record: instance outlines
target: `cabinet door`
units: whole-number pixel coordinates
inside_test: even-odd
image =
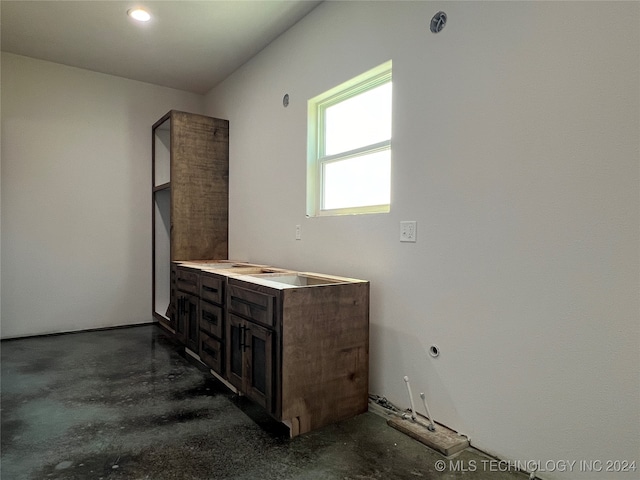
[[[268,411],[272,413],[273,401],[273,365],[274,333],[270,330],[234,315],[230,313],[227,318],[226,359],[226,369],[228,381],[239,390]]]
[[[170,298],[168,312],[168,323],[171,328],[175,331],[175,327],[177,312],[177,299],[176,276],[176,269],[175,265],[171,265],[170,274]]]
[[[186,318],[189,316],[187,311],[189,302],[188,301],[188,295],[178,291],[177,296],[177,308],[175,316],[175,322],[174,326],[175,332],[175,338],[179,343],[184,345],[186,340]]]
[[[194,352],[198,352],[198,332],[199,328],[198,319],[198,298],[192,295],[178,291],[177,296],[177,307],[175,327],[175,336],[178,342],[186,346]]]
[[[194,352],[199,353],[199,318],[198,313],[199,302],[198,298],[191,295],[186,295],[187,307],[187,311],[185,317],[185,331],[186,337],[185,346]]]
[[[246,326],[243,332],[245,345],[244,359],[245,365],[244,390],[247,396],[263,407],[269,412],[272,412],[273,389],[273,355],[274,335],[271,331],[250,322],[246,322]]]
[[[245,321],[242,319],[230,313],[227,318],[226,327],[226,340],[225,344],[226,350],[226,369],[228,381],[239,390],[243,391],[244,364],[243,360],[244,344]]]

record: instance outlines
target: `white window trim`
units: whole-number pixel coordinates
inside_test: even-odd
[[[323,165],[335,161],[345,160],[350,157],[391,149],[391,140],[386,141],[334,155],[325,156],[324,147],[324,112],[327,108],[392,80],[392,62],[389,61],[308,101],[307,192],[307,217],[314,217],[356,214],[389,213],[391,204],[375,205],[337,209],[322,209],[323,201]]]

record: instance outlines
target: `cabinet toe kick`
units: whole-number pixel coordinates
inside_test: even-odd
[[[309,415],[305,415],[292,418],[288,421],[282,422],[289,426],[290,432],[290,438],[292,438],[305,433],[311,431],[311,418]]]

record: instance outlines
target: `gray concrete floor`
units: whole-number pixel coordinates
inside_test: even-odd
[[[525,480],[526,474],[502,471],[486,457],[470,449],[450,460],[387,426],[383,417],[370,413],[290,440],[287,429],[244,398],[236,396],[178,351],[158,326],[147,326],[4,341],[1,345],[1,478],[6,480],[35,479],[245,479],[249,480],[318,479],[454,479]]]

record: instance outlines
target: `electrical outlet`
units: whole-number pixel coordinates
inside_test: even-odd
[[[295,239],[297,240],[301,240],[301,225],[296,225],[295,232]]]
[[[400,221],[400,242],[416,242],[417,236],[417,221]]]

